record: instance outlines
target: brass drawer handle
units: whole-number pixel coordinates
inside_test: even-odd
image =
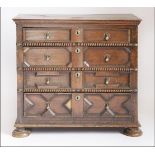
[[[51,56],[47,55],[44,55],[45,60],[48,61],[51,59]]]
[[[80,30],[76,30],[75,33],[76,35],[80,35]]]
[[[105,85],[109,85],[110,81],[110,78],[106,78],[105,77],[104,82]]]
[[[78,94],[75,98],[75,100],[79,101],[81,98]]]
[[[48,41],[50,38],[51,34],[52,33],[48,32],[45,34],[45,37]]]
[[[47,80],[46,78],[46,85],[49,85],[50,81],[49,77]]]
[[[107,41],[110,39],[110,34],[108,33],[104,33],[104,40]]]
[[[76,72],[78,73],[75,73],[75,75],[78,79],[80,76],[80,72]]]
[[[75,51],[77,54],[80,53],[80,49],[78,48],[76,48]]]
[[[106,54],[104,58],[105,63],[106,62],[109,62],[111,58],[111,56],[107,54]]]

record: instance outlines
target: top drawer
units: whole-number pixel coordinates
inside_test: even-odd
[[[87,42],[94,42],[92,41],[99,42],[113,42],[117,43],[118,42],[125,43],[129,43],[130,41],[130,30],[128,29],[86,29],[84,32],[84,40]]]
[[[56,28],[58,29],[52,28],[54,29],[50,28],[24,28],[23,31],[23,40],[26,41],[49,41],[47,40],[52,41],[70,41],[70,30],[68,29],[62,29]]]

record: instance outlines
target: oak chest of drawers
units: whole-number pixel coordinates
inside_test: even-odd
[[[130,136],[140,136],[142,133],[139,128],[137,106],[137,51],[138,25],[141,20],[133,15],[85,15],[81,16],[75,15],[71,16],[67,15],[62,16],[50,15],[20,15],[12,19],[16,22],[17,38],[16,40],[17,50],[17,119],[15,125],[16,129],[12,132],[14,137],[24,137],[30,135],[30,128],[51,127],[103,127],[124,128],[123,133]]]

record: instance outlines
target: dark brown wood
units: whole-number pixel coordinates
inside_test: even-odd
[[[31,23],[35,24],[39,22],[38,21],[42,24],[45,23],[45,24],[50,22],[59,23],[64,23],[62,24],[71,23],[83,23],[87,24],[87,23],[91,24],[102,23],[106,25],[106,24],[121,25],[137,25],[140,23],[141,19],[136,17],[135,15],[129,14],[102,14],[94,15],[96,14],[84,15],[34,15],[22,14],[17,16],[16,17],[12,19],[17,23],[19,22],[22,23],[28,22],[29,24]]]
[[[24,88],[33,88],[44,89],[48,89],[65,88],[71,88],[71,80],[70,82],[71,77],[71,73],[67,71],[46,71],[48,72],[42,71],[39,71],[35,72],[24,72]]]
[[[18,128],[13,131],[13,137],[25,137],[31,133],[24,128],[45,127],[120,127],[125,128],[124,134],[131,136],[140,136],[141,134],[138,121],[137,84],[137,47],[138,25],[141,20],[133,15],[72,15],[74,16],[66,15],[61,16],[53,15],[19,15],[13,19],[17,27],[17,115],[17,119],[15,125]]]
[[[84,58],[85,66],[89,67],[98,66],[96,67],[101,66],[99,67],[105,66],[116,67],[114,66],[125,67],[130,67],[130,61],[131,49],[130,48],[122,47],[111,47],[113,48],[105,47],[99,47],[95,48],[93,47],[89,47],[84,50]]]
[[[63,67],[61,66],[69,67],[71,64],[71,49],[69,48],[50,48],[40,47],[42,48],[35,47],[31,48],[27,47],[28,48],[24,48],[24,64],[26,67],[35,66],[56,66]]]
[[[71,38],[70,37],[71,33],[70,35],[70,30],[68,29],[69,30],[63,29],[53,29],[47,28],[49,29],[45,28],[47,29],[43,28],[24,28],[23,31],[23,40],[32,41],[42,40],[43,41],[59,41],[57,42],[66,41],[70,41]]]
[[[131,83],[133,83],[133,81],[130,82],[130,76],[133,77],[133,75],[128,72],[122,72],[106,71],[85,71],[83,75],[84,88],[89,88],[106,89],[131,89],[136,87],[131,87]]]
[[[90,42],[116,42],[116,43],[119,42],[127,43],[130,42],[130,30],[126,29],[116,29],[112,28],[110,29],[86,29],[84,32],[84,40]],[[106,38],[107,36],[107,40]]]

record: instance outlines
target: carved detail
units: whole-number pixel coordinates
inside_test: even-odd
[[[17,93],[18,91],[19,93],[24,91],[21,89],[17,89]]]
[[[100,93],[102,94],[87,94],[84,100],[86,104],[88,105],[83,108],[87,110],[84,110],[90,114],[93,113],[98,113],[101,115],[99,116],[104,116],[108,114],[109,115],[113,117],[125,117],[130,115],[130,111],[126,105],[130,99],[130,95],[128,94],[123,94],[121,95],[117,94],[113,94],[108,97],[108,98],[104,96],[104,94]],[[97,100],[97,98],[101,100],[99,102],[95,102],[93,99],[93,95]],[[116,100],[119,100],[117,103],[116,104]],[[88,108],[89,108],[90,111],[88,111]],[[95,110],[94,112],[93,110],[94,108]],[[96,108],[99,107],[101,108]],[[117,105],[117,109],[116,107]],[[119,99],[118,98],[119,96]],[[92,106],[92,109],[91,108]]]
[[[45,109],[41,114],[42,115],[46,113],[48,110],[50,114],[54,116],[56,115],[54,111],[50,108],[50,103],[48,102],[44,103],[46,104],[46,108]]]
[[[68,109],[70,113],[72,109],[72,104],[70,99],[68,102],[64,104],[65,108],[67,108],[67,111]]]
[[[34,89],[26,88],[25,87],[24,92],[31,92],[29,93],[33,92],[37,92],[35,93],[39,92],[44,93],[44,92],[57,93],[73,92],[89,93],[103,93],[101,92],[105,93],[109,93],[111,92],[118,93],[124,93],[137,92],[137,91],[136,89],[132,90],[128,89],[82,89],[78,90],[74,89]]]
[[[121,47],[123,46],[124,47],[137,46],[137,44],[129,43],[108,43],[96,42],[90,43],[92,42],[73,42],[75,43],[67,42],[48,42],[50,41],[42,42],[37,41],[39,42],[37,42],[33,41],[33,42],[26,41],[22,43],[23,47],[37,47],[35,46],[44,47],[62,47],[75,46],[90,47],[112,47],[121,46]]]
[[[22,43],[16,43],[17,48],[18,47],[22,47]]]
[[[63,71],[61,70],[70,71],[121,71],[125,72],[123,71],[128,72],[133,71],[137,71],[137,68],[133,69],[135,68],[118,67],[98,67],[100,68],[94,67],[89,67],[79,68],[63,67],[57,67],[59,68],[53,67],[23,67],[23,70],[26,71]]]
[[[62,100],[61,96],[56,96],[59,94],[51,94],[47,93],[43,94],[36,93],[38,94],[25,94],[24,97],[24,116],[31,116],[36,117],[41,116],[43,117],[49,115],[53,117],[62,116],[62,115],[64,116],[69,114],[70,116],[71,112],[72,105],[71,102],[70,95],[69,95],[66,96],[66,94],[62,96],[64,97],[65,96]],[[58,99],[61,98],[61,100]],[[37,101],[36,99],[37,97]],[[63,111],[62,109],[63,107]]]

